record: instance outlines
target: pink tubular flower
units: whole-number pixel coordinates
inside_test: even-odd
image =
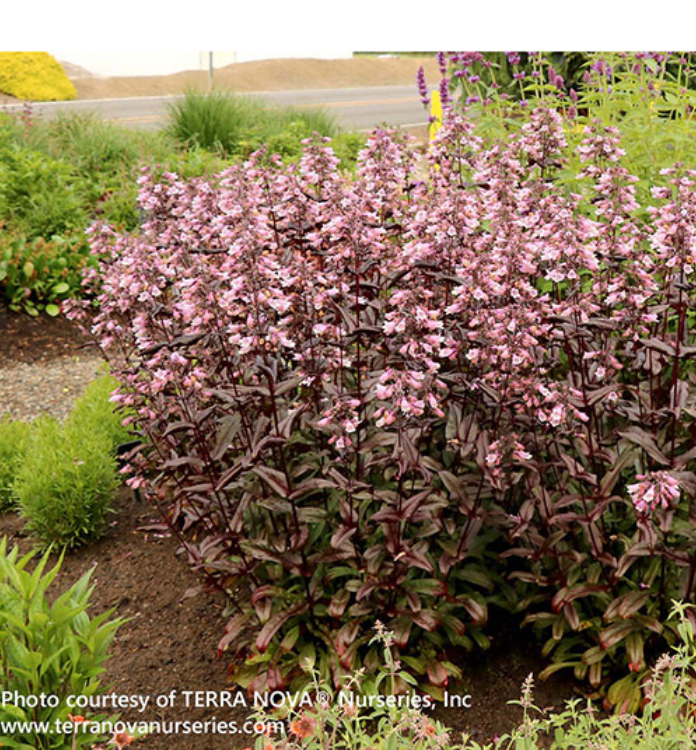
[[[660,507],[666,510],[676,505],[680,496],[680,488],[678,480],[667,471],[650,472],[646,475],[637,475],[638,482],[626,487],[636,510],[639,514],[646,515]]]

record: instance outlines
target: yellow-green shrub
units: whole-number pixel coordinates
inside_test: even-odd
[[[0,52],[0,92],[24,100],[52,101],[72,99],[76,98],[76,89],[59,63],[47,52]]]

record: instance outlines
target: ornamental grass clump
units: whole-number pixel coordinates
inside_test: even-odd
[[[557,178],[568,162],[562,117],[552,109],[536,108],[517,133],[485,145],[470,122],[452,111],[421,165],[403,135],[379,128],[361,152],[354,179],[341,172],[328,140],[309,141],[297,166],[260,154],[210,180],[141,177],[142,232],[130,236],[103,225],[91,233],[99,270],[87,270],[86,284],[102,283],[98,310],[90,325],[122,386],[118,396],[147,440],[131,460],[131,484],[145,489],[197,569],[229,597],[230,618],[219,648],[233,651],[233,677],[256,690],[280,688],[303,678],[300,661],[310,655],[321,674],[339,681],[341,669],[377,663],[369,633],[378,617],[394,635],[395,656],[435,694],[460,673],[451,647],[483,646],[489,605],[522,611],[547,638],[544,649],[554,669],[570,668],[622,708],[637,706],[649,659],[674,637],[666,609],[671,598],[694,601],[694,392],[693,275],[696,258],[696,173],[680,164],[667,171],[649,206],[640,207],[616,128],[588,127],[578,150],[577,190]]]

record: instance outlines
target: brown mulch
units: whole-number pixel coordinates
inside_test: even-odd
[[[58,357],[71,356],[83,356],[88,352],[93,351],[90,341],[81,332],[77,324],[61,316],[53,318],[45,315],[33,317],[23,313],[15,313],[10,311],[0,303],[0,368],[19,363],[46,363]]]

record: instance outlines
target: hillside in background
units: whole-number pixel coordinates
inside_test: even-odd
[[[329,60],[309,59],[279,59],[237,63],[215,71],[214,86],[241,92],[399,85],[415,85],[415,74],[422,63],[430,80],[439,80],[439,73],[434,59],[413,57],[384,59],[361,57],[350,59]],[[73,79],[80,99],[179,94],[189,88],[205,88],[208,84],[207,73],[199,71],[187,71],[166,76],[110,77],[86,76],[82,73]]]

